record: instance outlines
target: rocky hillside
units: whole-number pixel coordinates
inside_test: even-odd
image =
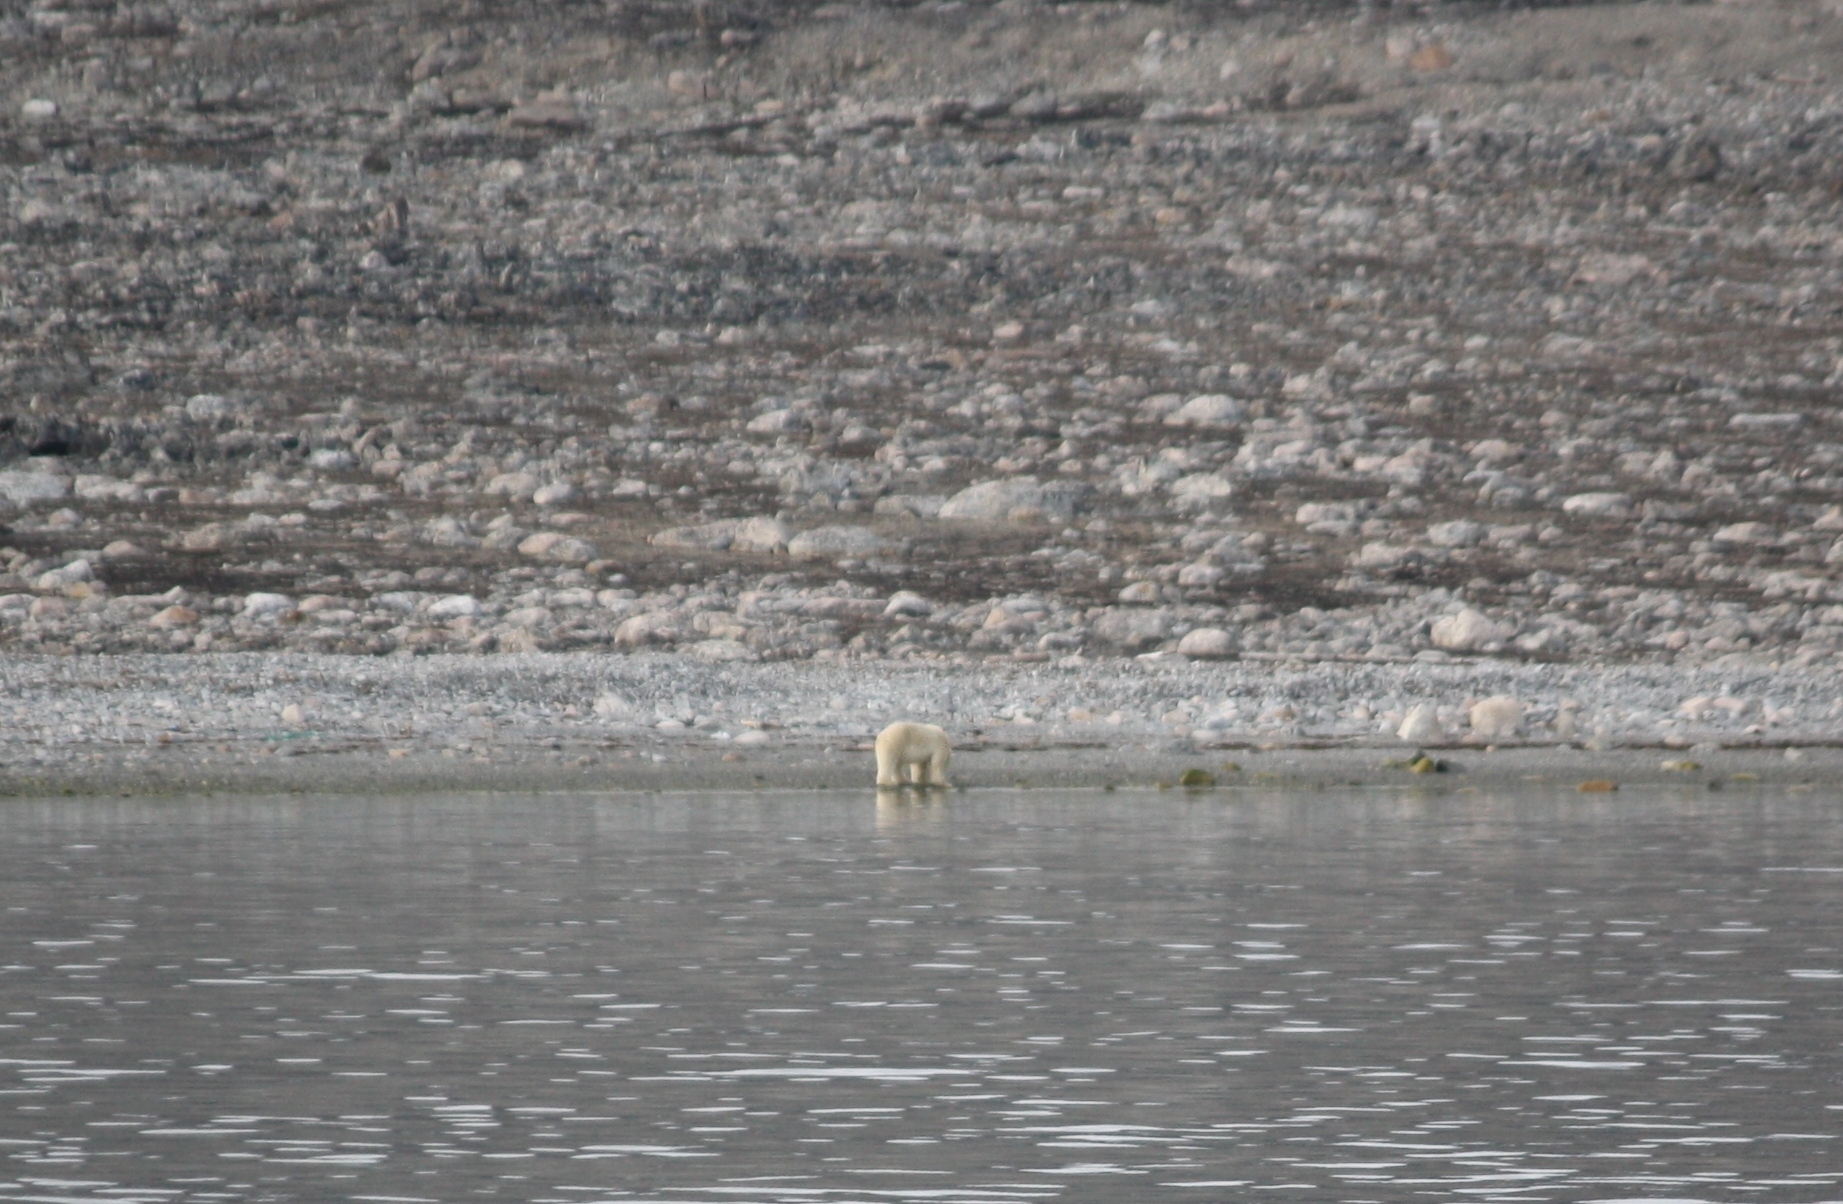
[[[1039,659],[1154,652],[1259,658],[1710,658],[1742,648],[1827,657],[1842,636],[1843,364],[1843,4],[1596,4],[1505,12],[1497,5],[778,4],[7,0],[0,19],[0,648],[17,651],[297,648],[351,652],[670,646],[710,659],[996,655]]]

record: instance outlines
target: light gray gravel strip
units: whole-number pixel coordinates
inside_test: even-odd
[[[1175,775],[1187,766],[1275,757],[1296,766],[1369,767],[1422,746],[1482,765],[1497,757],[1603,752],[1655,776],[1664,761],[1709,761],[1764,749],[1795,777],[1825,763],[1843,711],[1843,676],[1827,665],[1789,670],[1740,658],[1687,672],[1643,664],[1598,668],[1489,661],[1399,664],[1194,663],[1168,658],[1096,662],[877,665],[807,663],[712,665],[666,654],[389,657],[231,655],[14,658],[0,665],[0,786],[10,793],[167,788],[189,783],[303,789],[559,786],[848,785],[868,776],[865,747],[883,723],[905,717],[942,723],[955,738],[960,782],[1102,784]],[[1516,699],[1524,721],[1505,730],[1501,704],[1472,718],[1471,707],[1487,697]],[[1397,734],[1420,707],[1412,744]]]

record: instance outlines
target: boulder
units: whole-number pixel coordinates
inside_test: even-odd
[[[196,611],[183,605],[173,604],[161,610],[148,619],[148,626],[158,629],[169,629],[177,627],[194,625],[200,621],[201,615]]]
[[[1432,525],[1427,529],[1426,536],[1427,542],[1437,547],[1450,548],[1472,547],[1482,541],[1488,532],[1484,524],[1466,520],[1456,520]]]
[[[1138,651],[1162,642],[1169,636],[1172,623],[1171,615],[1164,609],[1151,610],[1110,608],[1094,623],[1094,633],[1101,641],[1129,651]]]
[[[1408,712],[1397,731],[1398,739],[1411,744],[1426,744],[1439,742],[1444,738],[1445,732],[1436,715],[1432,705],[1423,703],[1415,706]]]
[[[283,613],[294,609],[294,599],[286,595],[266,592],[255,592],[246,596],[243,603],[242,612],[245,616],[259,617]]]
[[[884,617],[893,618],[928,617],[933,611],[933,605],[919,594],[909,591],[898,591],[890,597],[883,611]]]
[[[1513,633],[1475,609],[1467,608],[1457,613],[1440,619],[1432,624],[1430,638],[1435,647],[1448,651],[1470,652],[1493,649],[1508,640]]]
[[[0,497],[22,508],[42,502],[59,500],[67,496],[71,488],[70,482],[65,477],[40,470],[27,469],[0,471]]]
[[[1205,509],[1218,502],[1227,500],[1234,492],[1233,485],[1228,478],[1218,472],[1190,474],[1179,478],[1170,485],[1170,493],[1175,503],[1182,509]]]
[[[939,510],[939,518],[987,521],[1015,521],[1051,519],[1066,521],[1079,510],[1086,488],[1076,483],[1058,482],[1045,487],[1033,477],[1023,476],[984,482],[970,486],[948,499]]]
[[[1180,654],[1197,659],[1224,659],[1234,656],[1238,649],[1238,641],[1232,633],[1220,628],[1205,627],[1192,630],[1180,640],[1177,650]]]
[[[709,663],[723,663],[758,660],[759,656],[745,644],[732,638],[716,638],[699,641],[690,645],[683,650],[695,659]]]
[[[635,714],[635,708],[627,699],[613,692],[603,692],[596,697],[592,709],[595,716],[611,719],[629,719]]]
[[[941,507],[939,516],[944,519],[966,519],[982,521],[1003,521],[1020,509],[1041,511],[1043,489],[1033,477],[1020,477],[984,482],[970,486],[949,498]]]
[[[617,645],[625,647],[638,647],[650,644],[676,642],[679,633],[677,626],[669,614],[662,612],[647,612],[629,617],[616,630],[614,638]]]
[[[477,599],[468,594],[458,594],[442,597],[429,606],[427,613],[430,618],[444,620],[456,619],[466,617],[475,617],[481,614],[483,609]]]
[[[769,410],[750,420],[746,427],[747,432],[759,434],[772,434],[798,432],[807,429],[809,424],[806,416],[801,411],[789,408]]]
[[[490,496],[503,496],[511,500],[520,501],[529,500],[541,486],[541,482],[534,474],[520,471],[497,474],[489,480],[483,492]]]
[[[598,558],[598,551],[593,545],[581,539],[563,535],[557,532],[540,532],[527,537],[518,544],[518,551],[527,557],[569,564],[582,564]]]
[[[1241,424],[1246,418],[1246,407],[1235,398],[1220,394],[1207,394],[1192,398],[1163,418],[1166,426],[1227,427]]]
[[[769,517],[753,517],[736,521],[730,545],[730,551],[749,553],[772,553],[786,551],[792,538],[790,528],[779,520]]]
[[[668,528],[654,533],[648,540],[649,544],[663,548],[692,551],[726,551],[735,542],[737,520],[724,520],[703,524]]]
[[[1563,501],[1561,509],[1566,513],[1589,517],[1621,517],[1631,513],[1633,504],[1630,495],[1614,492],[1590,492],[1570,496]]]
[[[1777,533],[1771,525],[1756,521],[1744,521],[1726,525],[1718,529],[1711,537],[1714,543],[1734,546],[1755,547],[1769,546],[1777,542]]]
[[[1524,712],[1522,705],[1515,699],[1506,695],[1497,695],[1483,700],[1473,705],[1469,713],[1469,724],[1473,733],[1487,740],[1498,740],[1516,735],[1521,728]]]
[[[788,554],[795,559],[834,559],[874,555],[884,547],[885,541],[870,528],[843,525],[822,527],[796,534],[787,544]]]

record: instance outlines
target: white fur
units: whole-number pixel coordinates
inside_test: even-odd
[[[909,722],[897,722],[889,725],[878,736],[875,745],[877,764],[877,787],[892,788],[910,784],[927,787],[948,787],[947,771],[951,758],[951,749],[945,732],[939,726]]]

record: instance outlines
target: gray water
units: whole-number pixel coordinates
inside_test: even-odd
[[[670,1201],[681,1202],[1336,1201],[1836,1200],[1843,1197],[1843,808],[1834,794],[1407,795],[1370,792],[1301,795],[979,793],[886,807],[858,795],[0,802],[0,1201]]]

